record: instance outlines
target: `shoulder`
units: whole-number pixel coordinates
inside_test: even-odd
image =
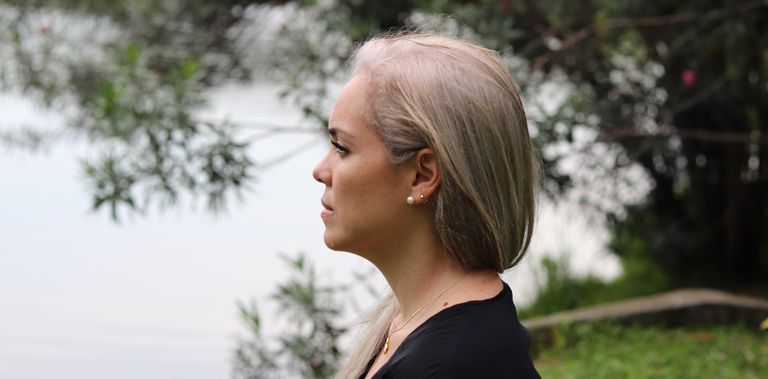
[[[526,329],[519,323],[509,287],[505,283],[504,290],[491,299],[460,304],[442,311],[426,322],[409,337],[402,347],[404,351],[397,354],[388,371],[392,374],[384,377],[399,378],[467,378],[471,377],[486,378],[538,378],[529,353],[530,337]]]

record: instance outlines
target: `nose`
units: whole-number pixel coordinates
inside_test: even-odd
[[[312,173],[315,180],[326,185],[326,186],[330,186],[332,177],[331,172],[328,160],[330,152],[324,156],[313,169]]]

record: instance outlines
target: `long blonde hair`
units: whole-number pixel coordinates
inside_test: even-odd
[[[421,148],[432,147],[441,168],[441,185],[435,196],[434,224],[449,259],[469,271],[493,269],[499,273],[515,265],[526,252],[532,236],[535,210],[535,189],[539,174],[537,160],[528,132],[525,114],[516,85],[496,52],[459,39],[431,34],[400,34],[373,38],[362,45],[350,60],[353,75],[365,75],[370,79],[368,121],[388,148],[395,164],[405,161]],[[399,306],[391,293],[377,306],[366,320],[367,327],[336,379],[356,379],[379,350],[389,322]]]

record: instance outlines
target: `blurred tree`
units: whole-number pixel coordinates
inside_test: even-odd
[[[294,100],[321,130],[327,119],[330,89],[344,79],[344,63],[357,42],[371,34],[405,26],[442,30],[473,39],[501,52],[524,92],[533,134],[541,152],[550,191],[579,190],[583,199],[610,214],[615,236],[612,247],[618,255],[648,255],[665,268],[677,285],[697,283],[724,286],[734,282],[763,282],[768,275],[768,5],[764,0],[625,1],[400,0],[388,2],[348,0],[250,1],[143,1],[1,0],[0,7],[0,88],[35,99],[70,116],[66,131],[29,130],[1,131],[0,140],[9,145],[37,146],[68,135],[87,138],[101,153],[83,165],[91,185],[95,208],[108,207],[116,220],[121,209],[144,210],[149,204],[174,205],[182,192],[205,195],[214,210],[253,180],[255,163],[247,156],[248,143],[238,135],[238,125],[200,121],[194,111],[204,103],[206,90],[231,80],[249,80],[254,73],[287,83],[284,95]],[[286,308],[318,333],[282,339],[283,352],[291,350],[292,367],[305,376],[321,377],[336,360],[332,340],[338,331],[322,323],[337,311],[315,308],[303,295],[303,284],[281,292]],[[259,318],[253,309],[241,309],[257,339],[239,349],[239,369],[244,377],[265,377],[282,363],[260,338]],[[329,361],[312,356],[309,339],[323,343],[311,346],[334,355]],[[645,177],[651,186],[641,190]]]
[[[240,16],[237,10],[242,1],[130,1],[4,1],[0,4],[0,89],[25,96],[69,116],[65,130],[3,130],[0,139],[8,146],[41,146],[63,137],[86,138],[97,151],[92,159],[83,161],[84,172],[90,184],[94,208],[108,207],[116,221],[122,208],[143,211],[152,202],[173,206],[183,191],[206,196],[211,209],[218,210],[224,205],[229,194],[238,193],[251,179],[254,164],[246,153],[249,144],[236,134],[234,125],[201,121],[195,113],[205,102],[204,91],[227,80],[247,79],[249,70],[244,69],[227,33]]]
[[[343,32],[352,42],[376,32],[402,26],[436,28],[475,39],[501,52],[527,95],[532,129],[540,146],[550,189],[561,191],[574,187],[581,190],[583,199],[609,214],[616,237],[612,245],[619,256],[642,243],[644,253],[667,269],[676,285],[704,284],[722,286],[764,281],[768,274],[768,76],[768,5],[763,0],[674,2],[670,1],[484,1],[404,1],[390,4],[384,13],[377,2],[341,1],[312,3],[304,10],[315,17],[318,31],[331,35]],[[338,69],[349,52],[315,47],[311,60],[300,60],[304,45],[293,51],[278,43],[280,54],[272,54],[275,64],[294,83],[293,92],[323,97],[327,93],[317,87],[336,78],[327,68]],[[310,41],[317,37],[291,22],[283,22],[277,40]],[[650,184],[646,194],[634,168],[638,168]],[[288,65],[285,57],[307,65]],[[442,19],[434,14],[451,14],[452,18]]]
[[[341,286],[320,286],[313,264],[300,254],[293,258],[284,258],[290,269],[287,282],[278,285],[278,290],[273,296],[279,307],[281,318],[286,324],[282,329],[276,346],[271,346],[263,336],[259,314],[255,304],[240,304],[240,315],[249,331],[249,337],[240,341],[235,353],[233,374],[235,378],[251,379],[297,377],[318,379],[330,378],[336,370],[341,354],[339,347],[339,338],[345,329],[338,327],[338,320],[344,308],[344,304],[338,300],[338,292],[349,291]]]
[[[768,273],[768,123],[768,5],[763,1],[699,1],[695,2],[637,1],[574,3],[553,1],[522,10],[528,17],[519,18],[519,29],[539,32],[512,42],[512,46],[531,62],[531,69],[552,73],[561,70],[578,89],[575,99],[561,109],[573,113],[565,119],[554,119],[554,128],[547,129],[557,131],[557,122],[565,121],[570,131],[592,117],[600,139],[622,147],[621,160],[639,163],[654,185],[644,203],[629,208],[628,219],[616,219],[616,232],[630,234],[645,244],[645,252],[672,272],[679,284],[728,285],[724,282],[763,281]],[[624,251],[616,245],[615,251],[621,255]]]
[[[613,218],[615,253],[642,251],[670,271],[678,284],[726,284],[736,281],[763,281],[768,273],[768,125],[768,4],[761,0],[703,0],[692,2],[622,0],[618,1],[404,0],[385,2],[348,0],[260,1],[20,1],[0,1],[0,85],[72,115],[66,132],[87,138],[102,150],[99,158],[84,162],[96,208],[108,206],[115,218],[123,207],[141,210],[154,201],[172,206],[182,192],[206,195],[214,210],[253,179],[253,167],[236,125],[203,122],[193,113],[204,101],[205,90],[229,80],[248,80],[253,72],[287,83],[284,95],[294,100],[321,129],[327,119],[330,89],[344,79],[344,63],[357,42],[371,34],[405,26],[444,30],[473,39],[500,52],[525,93],[533,135],[540,146],[549,188],[554,192],[577,189],[584,200],[600,207]],[[24,130],[0,135],[2,141],[35,145],[64,134]],[[650,183],[647,193],[641,189],[645,177]]]

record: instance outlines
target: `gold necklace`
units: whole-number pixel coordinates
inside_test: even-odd
[[[461,281],[465,277],[461,277],[456,281],[436,295],[428,300],[409,317],[406,320],[401,326],[395,329],[388,333],[385,341],[384,348],[384,354],[388,353],[390,345],[391,336],[403,328],[419,313],[429,304],[436,299],[445,293]],[[394,321],[394,317],[390,324],[390,328]]]

